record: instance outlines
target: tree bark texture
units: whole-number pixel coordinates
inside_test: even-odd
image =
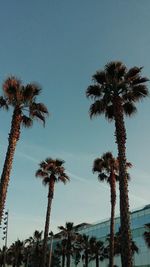
[[[71,257],[71,253],[70,255],[71,251],[71,237],[72,236],[68,235],[67,245],[67,249],[66,262],[66,267],[70,267]]]
[[[128,183],[126,169],[126,131],[124,122],[123,111],[122,103],[120,98],[119,96],[114,98],[114,112],[115,120],[116,138],[116,142],[118,147],[119,167],[119,178],[120,200],[120,212],[121,234],[121,255],[122,267],[132,267],[133,265],[132,259],[131,244],[131,236],[130,223],[129,208],[128,187]]]
[[[65,254],[63,254],[62,257],[62,267],[65,267]]]
[[[96,258],[96,267],[99,267],[99,255],[97,253]]]
[[[6,199],[8,185],[9,183],[13,160],[15,152],[15,149],[20,136],[20,127],[22,118],[21,115],[20,109],[15,108],[14,111],[11,124],[11,128],[8,140],[8,148],[6,154],[5,160],[1,177],[0,184],[0,222],[1,224],[2,217]]]
[[[49,184],[48,201],[47,207],[46,218],[45,224],[44,237],[43,243],[42,260],[42,267],[45,267],[46,265],[46,261],[47,249],[47,245],[49,230],[50,220],[51,208],[53,196],[54,190],[54,179],[51,179],[50,183]]]
[[[85,267],[88,267],[88,253],[89,252],[85,251]]]
[[[110,248],[109,263],[109,267],[113,267],[114,265],[114,234],[115,230],[114,228],[115,212],[116,196],[116,180],[115,175],[113,169],[111,172],[110,179],[110,183],[111,199],[111,213],[110,230]]]

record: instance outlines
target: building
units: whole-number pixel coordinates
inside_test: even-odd
[[[145,230],[144,225],[148,223],[150,223],[150,205],[146,205],[146,206],[131,213],[131,223],[132,237],[139,249],[139,253],[134,255],[134,266],[143,267],[150,267],[150,251],[147,247],[143,238],[143,234]],[[110,225],[110,220],[105,220],[105,221],[85,227],[84,228],[84,229],[79,230],[79,233],[83,234],[83,233],[90,236],[94,236],[98,239],[104,241],[109,233]],[[119,229],[120,223],[120,218],[116,216],[115,221],[115,229],[116,233]],[[115,263],[117,266],[121,266],[120,259],[120,257],[115,257]],[[108,263],[108,261],[106,261],[101,263],[101,267],[106,267]],[[96,264],[93,263],[89,264],[89,267],[94,267],[95,265]]]
[[[147,205],[142,208],[134,211],[131,214],[131,223],[132,237],[139,249],[139,253],[137,254],[135,253],[133,261],[134,261],[134,266],[139,267],[150,267],[150,249],[148,249],[146,245],[143,236],[144,231],[145,233],[145,229],[144,225],[148,223],[150,223],[150,205]],[[106,237],[109,233],[110,229],[110,220],[104,220],[104,221],[94,224],[82,224],[77,226],[76,230],[81,234],[85,234],[89,236],[89,237],[93,236],[97,238],[99,240],[105,241]],[[116,216],[115,221],[115,231],[118,232],[120,224],[120,218]],[[119,257],[115,257],[115,264],[119,267],[121,267],[120,255]],[[103,267],[107,267],[108,265],[108,260],[106,260],[102,262],[101,261],[100,266]],[[95,267],[95,262],[90,262],[88,267]],[[78,267],[82,267],[83,263],[82,262],[78,264]],[[74,267],[73,260],[71,266]]]

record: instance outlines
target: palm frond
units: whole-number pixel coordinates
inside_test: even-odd
[[[132,90],[133,97],[134,101],[138,101],[148,96],[149,94],[149,92],[147,86],[143,84],[139,84],[139,85],[134,86]]]
[[[100,173],[98,176],[98,180],[101,182],[102,181],[108,181],[109,179],[109,177],[104,173]]]
[[[125,113],[127,116],[131,116],[135,114],[137,112],[137,108],[135,106],[132,102],[127,102],[123,104],[123,109]]]
[[[40,168],[45,169],[46,165],[47,165],[45,161],[41,161],[39,164]]]
[[[126,79],[131,80],[135,79],[135,76],[139,75],[142,69],[142,67],[135,67],[137,66],[130,68],[127,72],[125,76]]]
[[[65,231],[65,227],[61,226],[58,226],[58,229],[62,231]]]
[[[126,67],[122,62],[118,61],[114,61],[107,63],[105,66],[105,70],[107,75],[113,79],[116,77],[117,78],[123,77],[122,76],[124,73],[126,69]]]
[[[93,167],[92,171],[95,172],[100,172],[102,170],[103,166],[103,160],[100,158],[98,158],[94,160]]]
[[[115,76],[116,62],[117,61],[112,61],[108,63],[105,65],[105,70],[107,75],[111,77],[114,77]]]
[[[55,162],[56,166],[62,166],[65,162],[66,161],[56,158]]]
[[[7,100],[1,96],[0,99],[0,108],[2,108],[6,110],[10,109],[9,108],[7,102]]]
[[[101,96],[102,95],[102,91],[100,86],[98,85],[91,85],[87,88],[86,95],[87,97],[94,98],[94,99]]]
[[[106,109],[106,106],[103,100],[102,98],[102,100],[98,100],[93,103],[90,107],[89,113],[91,118],[94,116],[95,116],[105,113]]]
[[[126,72],[127,69],[125,65],[119,62],[119,63],[120,64],[116,65],[117,75],[118,80],[119,80],[123,77],[125,77],[123,76],[127,73]]]
[[[65,184],[68,182],[66,181],[70,181],[70,178],[65,174],[63,174],[59,176],[58,179],[59,180],[63,182]]]
[[[34,109],[40,112],[48,115],[48,110],[46,106],[42,103],[34,103]]]
[[[138,85],[149,81],[150,80],[146,77],[139,77],[135,79],[132,81],[133,86],[134,85]]]
[[[50,183],[50,178],[49,177],[45,177],[42,181],[42,184],[46,186],[46,185]]]
[[[106,83],[106,75],[105,71],[97,71],[96,74],[95,73],[92,77],[94,81],[102,85],[105,83]]]
[[[39,168],[36,172],[35,176],[38,177],[42,177],[43,179],[46,175],[47,177],[47,172],[44,171],[40,169]]]
[[[3,90],[5,95],[9,96],[9,94],[13,94],[17,92],[16,91],[20,89],[21,85],[21,80],[17,79],[15,76],[11,76],[9,77],[4,81],[3,86]]]
[[[108,105],[106,108],[105,116],[107,120],[108,119],[110,121],[112,121],[114,118],[114,109],[113,105]]]
[[[47,164],[52,163],[54,163],[56,161],[50,157],[47,157],[45,160],[45,161]]]
[[[45,118],[41,113],[41,112],[35,110],[35,111],[32,112],[32,118],[36,118],[42,121],[44,126],[45,126]]]
[[[39,95],[42,89],[41,88],[39,84],[37,83],[29,83],[31,84],[27,84],[24,90],[24,96],[25,96],[30,99],[34,97]]]
[[[33,120],[31,118],[24,115],[22,117],[22,125],[26,128],[28,128],[32,127],[33,123]]]

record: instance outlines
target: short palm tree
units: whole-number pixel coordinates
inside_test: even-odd
[[[99,262],[104,260],[105,259],[105,255],[104,251],[105,253],[104,249],[105,251],[104,243],[102,241],[98,240],[95,239],[97,238],[94,238],[90,241],[92,241],[91,244],[91,249],[90,247],[91,252],[90,261],[93,260],[91,261],[95,260],[95,266],[98,267],[99,267]]]
[[[73,225],[75,225],[71,222],[66,222],[65,228],[64,226],[60,226],[57,228],[62,231],[61,233],[64,238],[65,238],[66,242],[66,267],[70,267],[71,261],[71,257],[73,254],[73,243],[75,239],[75,231]]]
[[[110,231],[110,248],[109,253],[110,251],[109,263],[109,267],[113,267],[114,265],[114,223],[115,215],[116,195],[116,181],[119,181],[119,162],[117,158],[114,158],[111,152],[106,152],[108,153],[104,153],[101,158],[96,158],[93,164],[93,172],[96,173],[94,172],[98,173],[98,178],[101,182],[105,181],[110,185],[111,205],[111,212]],[[127,168],[132,166],[132,164],[128,162],[126,163],[127,167]],[[129,180],[129,175],[127,172],[127,174]]]
[[[147,230],[147,231],[144,232],[144,238],[148,248],[150,248],[150,223],[146,224],[145,226]]]
[[[82,261],[84,262],[84,266],[87,267],[88,267],[90,258],[91,256],[91,246],[94,240],[92,239],[94,238],[87,236],[89,235],[83,234],[81,237],[81,242],[80,240],[82,251]]]
[[[111,200],[111,213],[110,232],[110,252],[109,263],[109,267],[113,267],[114,263],[114,221],[115,215],[116,195],[116,181],[120,180],[119,179],[119,165],[118,160],[114,158],[111,152],[106,152],[108,153],[103,154],[101,158],[99,158],[95,159],[93,166],[93,172],[97,172],[99,181],[104,181],[108,182],[110,186]]]
[[[32,261],[32,263],[33,267],[38,267],[40,266],[41,258],[41,245],[42,235],[43,231],[34,230],[33,236],[32,236],[25,240],[24,257],[24,261],[27,267],[30,261]]]
[[[20,267],[22,265],[23,261],[23,257],[24,245],[22,241],[18,240],[16,241],[12,244],[8,250],[7,255],[8,253],[8,257],[10,258],[11,263],[13,267]]]
[[[54,187],[56,182],[63,182],[65,185],[68,180],[69,182],[69,178],[65,172],[64,163],[64,161],[59,159],[57,159],[47,158],[39,164],[40,168],[38,169],[36,173],[36,177],[38,177],[42,178],[43,184],[44,186],[48,185],[48,200],[46,216],[45,227],[44,233],[43,248],[42,263],[42,267],[45,267],[46,261],[47,245],[49,229],[50,219],[51,209],[52,201],[54,194]]]
[[[115,235],[114,239],[115,239],[114,245],[115,249],[114,254],[117,255],[121,254],[121,233],[120,228],[119,230]],[[134,241],[135,240],[131,240],[131,246],[132,258],[134,254],[137,253],[137,254],[139,253],[139,249]],[[106,239],[109,240],[109,237]]]
[[[67,248],[66,249],[67,245],[67,239],[63,239],[62,241],[57,243],[55,251],[58,256],[61,256],[61,267],[65,267],[65,260]]]
[[[1,176],[0,185],[0,221],[1,223],[3,211],[5,203],[8,185],[14,156],[17,143],[20,137],[21,125],[28,128],[32,126],[34,119],[40,119],[45,125],[45,115],[49,113],[46,107],[43,103],[36,103],[37,97],[39,95],[41,90],[38,85],[34,84],[27,84],[25,87],[21,82],[21,81],[14,77],[10,77],[3,83],[3,97],[0,97],[0,107],[6,107],[7,110],[9,106],[13,108],[13,113],[10,132],[8,140],[8,148],[6,154],[5,160]]]
[[[136,112],[136,108],[135,103],[140,100],[144,98],[148,95],[148,91],[147,87],[145,83],[149,80],[145,77],[141,77],[141,72],[142,68],[134,67],[128,70],[123,63],[118,61],[107,63],[103,71],[97,71],[93,78],[94,84],[88,87],[86,93],[87,97],[90,97],[94,102],[90,108],[90,117],[104,114],[107,120],[115,122],[115,133],[116,141],[118,148],[119,170],[119,176],[122,178],[119,180],[120,198],[120,214],[121,220],[122,242],[122,251],[121,256],[122,266],[124,267],[128,266],[129,267],[133,266],[132,260],[131,245],[131,232],[130,227],[129,206],[128,189],[128,185],[126,167],[126,130],[124,120],[124,115],[130,116]]]

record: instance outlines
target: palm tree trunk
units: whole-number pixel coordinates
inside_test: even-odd
[[[120,97],[116,97],[114,100],[114,114],[115,118],[116,138],[116,142],[118,146],[119,168],[119,174],[120,180],[119,178],[120,199],[120,211],[121,233],[121,255],[122,267],[132,267],[133,265],[132,261],[131,242],[131,234],[130,225],[129,208],[128,187],[127,175],[126,170],[126,132],[123,115],[123,109]]]
[[[85,267],[88,267],[88,252],[85,251]]]
[[[46,266],[46,262],[47,248],[48,235],[49,231],[50,218],[51,208],[53,196],[54,190],[54,179],[51,179],[49,185],[48,200],[47,209],[46,218],[45,225],[44,236],[43,245],[42,262],[42,267],[45,267]]]
[[[16,146],[18,139],[19,141],[20,133],[20,127],[22,118],[21,116],[20,109],[17,108],[17,106],[14,110],[14,111],[11,124],[11,128],[8,140],[8,147],[6,155],[2,173],[0,183],[0,224],[1,222],[3,213],[6,197],[8,185],[9,184],[10,174],[12,167],[13,160]]]
[[[99,267],[99,257],[97,253],[96,258],[96,267]]]
[[[62,267],[65,267],[65,254],[63,254],[62,257]]]
[[[114,226],[115,212],[116,196],[116,180],[115,175],[113,169],[111,172],[110,178],[110,182],[111,198],[111,214],[110,231],[110,252],[109,263],[109,267],[113,267],[114,265],[114,229],[115,231]]]
[[[71,255],[70,256],[71,246],[71,242],[70,238],[71,240],[70,236],[68,236],[67,245],[67,249],[66,262],[66,267],[70,267]]]

